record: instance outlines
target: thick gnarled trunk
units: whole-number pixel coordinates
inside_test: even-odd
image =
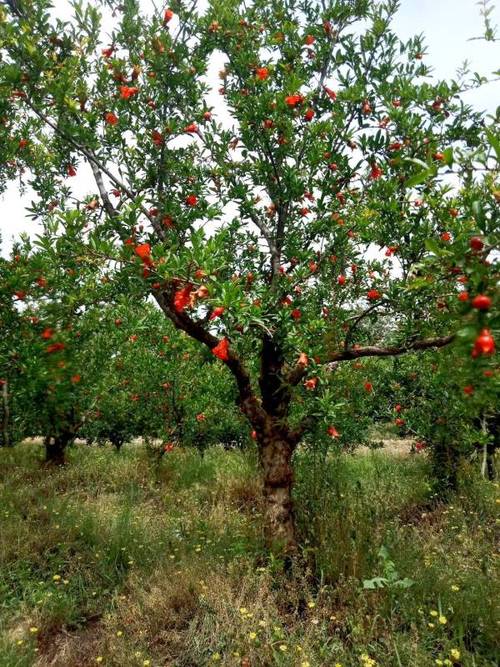
[[[296,548],[296,537],[292,495],[293,471],[291,462],[294,446],[279,434],[270,434],[263,437],[260,446],[260,459],[263,477],[265,535],[268,546],[276,550],[290,552]]]

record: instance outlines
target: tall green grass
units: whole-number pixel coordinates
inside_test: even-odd
[[[65,469],[49,469],[41,464],[41,446],[23,445],[0,453],[0,667],[29,666],[83,667],[87,665],[140,666],[246,665],[374,667],[427,667],[433,665],[488,667],[498,664],[497,632],[498,571],[494,567],[497,486],[479,479],[474,470],[465,470],[461,490],[447,505],[437,505],[432,495],[427,461],[420,457],[392,457],[381,451],[360,455],[336,455],[321,459],[305,450],[296,455],[296,518],[303,548],[292,571],[285,572],[280,561],[270,558],[264,549],[261,530],[262,508],[255,451],[227,451],[217,447],[208,449],[202,458],[195,450],[176,450],[157,461],[140,446],[126,446],[118,455],[110,448],[73,447]]]

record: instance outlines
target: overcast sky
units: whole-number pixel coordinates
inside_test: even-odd
[[[437,76],[441,78],[452,77],[465,58],[469,61],[473,70],[490,77],[492,71],[500,69],[500,42],[492,43],[483,40],[468,41],[470,37],[480,36],[484,31],[476,0],[401,0],[401,7],[394,26],[395,31],[404,39],[419,33],[424,33],[427,50],[426,62],[433,67]],[[0,236],[2,240],[2,254],[7,255],[11,247],[13,238],[22,232],[36,233],[37,225],[26,217],[24,207],[29,204],[31,199],[29,194],[22,199],[15,186],[11,185],[5,194],[0,196]],[[500,83],[496,82],[471,93],[465,99],[479,108],[493,112],[500,103]],[[494,25],[500,25],[500,0],[494,0],[496,7],[491,19]],[[55,4],[59,15],[67,14],[68,3],[64,0],[56,0]],[[95,187],[89,177],[88,190],[94,192]],[[79,186],[86,189],[86,180]]]

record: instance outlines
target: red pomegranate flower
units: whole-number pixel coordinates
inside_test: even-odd
[[[214,309],[209,318],[210,322],[211,321],[221,316],[225,311],[225,307],[221,306],[219,306]]]
[[[367,292],[367,296],[369,300],[373,301],[377,300],[381,297],[381,293],[377,290],[376,289],[372,289]]]
[[[117,125],[119,121],[118,117],[112,112],[107,112],[104,117],[106,123],[113,126]]]
[[[189,304],[191,300],[191,295],[193,287],[191,283],[188,283],[187,285],[180,289],[175,292],[173,302],[174,307],[177,312],[182,312]]]
[[[47,346],[46,351],[46,352],[50,354],[53,353],[63,350],[65,348],[65,344],[61,342],[56,342]]]
[[[119,87],[121,100],[122,99],[127,100],[134,96],[139,92],[139,88],[137,87],[131,87],[124,85]]]
[[[335,91],[334,91],[325,85],[323,88],[325,92],[332,101],[335,101],[337,98]]]
[[[226,337],[224,338],[211,350],[214,355],[223,361],[227,361],[229,358],[229,342]]]
[[[286,97],[285,102],[289,107],[294,108],[298,106],[302,103],[304,99],[302,95],[298,94],[294,94]]]

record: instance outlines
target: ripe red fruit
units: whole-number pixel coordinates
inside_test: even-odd
[[[372,383],[368,382],[365,382],[364,387],[367,392],[371,392],[373,388],[373,387]]]
[[[71,382],[74,384],[76,384],[80,382],[81,378],[82,377],[78,374],[74,374],[76,375],[71,376]]]
[[[464,387],[463,390],[466,395],[472,395],[474,392],[474,388],[472,385],[468,385]]]
[[[339,275],[337,280],[338,284],[342,286],[343,285],[346,283],[346,276],[343,275]]]
[[[329,426],[327,430],[328,435],[333,438],[336,438],[340,436],[339,432],[337,430],[334,426]]]
[[[383,171],[378,165],[374,164],[371,166],[370,179],[372,180],[376,180],[382,176],[383,175]]]
[[[185,202],[187,206],[191,207],[195,207],[198,203],[198,199],[196,195],[192,194],[190,194],[185,198]]]
[[[172,19],[174,15],[174,13],[172,9],[171,8],[167,8],[164,14],[164,18],[163,20],[164,24],[168,24]]]
[[[73,177],[77,174],[76,170],[73,165],[71,165],[71,164],[67,166],[66,172],[69,177]]]
[[[394,408],[394,410],[398,413],[400,413],[402,409],[402,406],[400,404],[396,404]]]
[[[401,418],[396,418],[395,420],[395,424],[399,427],[405,425],[405,420]]]
[[[138,336],[135,334],[131,334],[129,338],[130,342],[136,342],[138,340]]]
[[[440,237],[443,242],[449,242],[451,239],[451,235],[450,233],[446,231],[441,234]]]
[[[439,152],[437,152],[432,155],[433,159],[434,159],[438,161],[442,161],[444,160],[444,156],[443,153]]]
[[[114,323],[116,324],[114,325],[118,327],[121,326],[122,322],[122,320],[118,318],[116,318]]]
[[[170,442],[165,444],[164,449],[165,452],[169,452],[173,451],[174,447],[174,444]]]
[[[184,128],[184,132],[187,133],[197,133],[198,131],[198,126],[194,122],[189,124]]]
[[[480,251],[484,248],[484,244],[481,238],[477,237],[472,237],[470,240],[469,244],[471,249],[475,251]]]
[[[223,361],[227,361],[229,358],[229,342],[226,337],[224,338],[211,350],[214,355]]]
[[[257,68],[255,72],[258,79],[262,81],[266,80],[269,76],[269,71],[267,67],[259,67],[261,68]]]
[[[306,45],[311,45],[315,42],[315,38],[313,35],[309,34],[305,37],[304,41]]]
[[[449,209],[449,214],[450,212],[451,217],[455,218],[458,217],[459,213],[458,209],[454,208],[450,208],[452,209]]]
[[[253,440],[257,440],[257,432],[254,430],[252,430],[251,435],[251,437]]]
[[[212,116],[211,112],[207,111],[203,113],[203,119],[206,121],[210,121],[212,117]]]
[[[472,301],[472,307],[481,310],[488,310],[491,306],[491,302],[492,304],[491,298],[485,295],[477,295]]]
[[[41,335],[42,339],[47,340],[51,339],[53,336],[54,332],[52,328],[46,328],[42,333]]]
[[[315,114],[314,110],[312,108],[308,108],[305,113],[304,115],[304,119],[308,122],[312,121],[313,117],[314,119]]]
[[[474,357],[481,355],[493,355],[495,351],[495,341],[489,329],[483,329],[475,340],[472,355]]]
[[[469,293],[467,291],[463,291],[458,294],[458,300],[462,302],[464,302],[468,301],[469,297]]]
[[[298,320],[301,318],[301,311],[298,309],[294,309],[291,311],[291,315],[293,319]]]

